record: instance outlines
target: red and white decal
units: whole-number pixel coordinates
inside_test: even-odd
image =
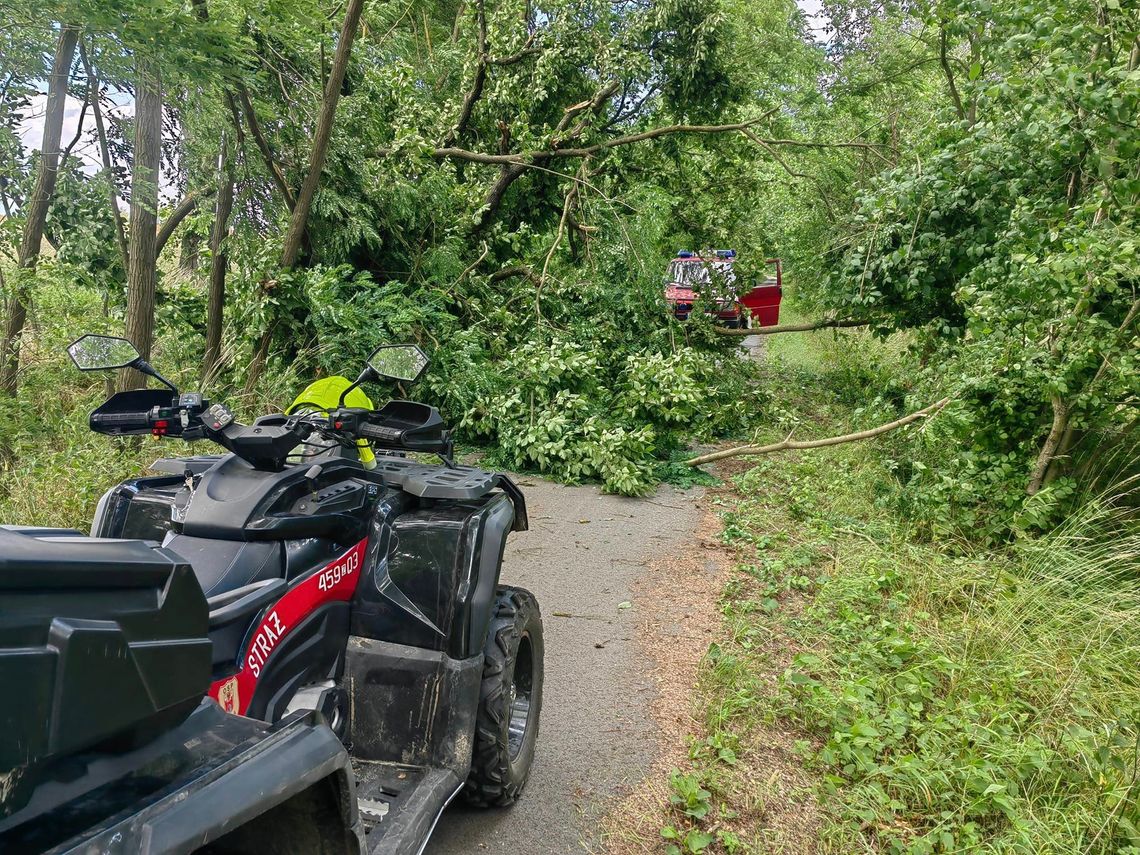
[[[366,537],[341,556],[297,584],[272,606],[253,632],[236,675],[217,681],[210,687],[209,694],[228,712],[245,714],[263,670],[272,653],[289,632],[317,608],[329,602],[350,601],[354,595],[361,574],[367,543]]]

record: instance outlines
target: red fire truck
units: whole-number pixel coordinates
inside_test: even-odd
[[[779,258],[768,259],[766,264],[774,266],[774,273],[744,293],[734,267],[737,257],[735,250],[715,250],[699,253],[683,250],[670,262],[666,275],[664,297],[670,310],[679,320],[686,320],[692,311],[695,303],[702,295],[706,296],[708,307],[706,311],[716,322],[731,328],[778,325],[779,307],[782,295],[782,264]]]

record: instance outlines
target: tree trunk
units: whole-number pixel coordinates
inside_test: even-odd
[[[18,259],[18,270],[13,278],[13,291],[3,339],[0,343],[0,394],[15,395],[17,389],[21,342],[30,298],[30,273],[37,265],[48,209],[54,193],[58,172],[61,138],[69,76],[79,34],[78,27],[68,24],[61,28],[49,81],[40,160],[34,189],[28,201],[26,219]]]
[[[230,165],[226,139],[224,133],[219,158],[219,183],[214,222],[210,241],[211,255],[211,265],[208,292],[206,336],[206,350],[204,363],[203,384],[208,385],[216,376],[221,358],[221,345],[224,315],[225,283],[228,265],[228,256],[225,244],[234,196],[234,181]]]
[[[200,234],[192,230],[184,232],[181,243],[179,261],[179,269],[185,273],[192,273],[196,272],[199,262],[202,239]]]
[[[364,5],[364,0],[350,0],[324,93],[321,110],[311,152],[308,172],[297,196],[283,248],[280,268],[287,270],[295,266],[306,228],[311,206],[320,182],[331,136],[337,107],[353,43]]]
[[[1052,398],[1053,419],[1050,431],[1041,449],[1031,472],[1027,489],[1027,495],[1032,496],[1039,492],[1044,484],[1046,474],[1049,467],[1057,453],[1069,423],[1070,413],[1069,407],[1060,396],[1055,394]]]
[[[151,57],[139,60],[135,111],[134,162],[132,178],[126,324],[126,334],[144,358],[149,360],[153,343],[155,296],[157,280],[157,227],[158,183],[161,157],[162,95],[158,68]],[[145,388],[145,376],[129,368],[120,374],[120,389]]]
[[[282,270],[289,270],[296,265],[306,230],[312,203],[319,185],[329,145],[337,107],[352,46],[363,10],[364,0],[349,0],[341,32],[337,44],[332,67],[325,86],[320,114],[311,152],[308,172],[297,195],[283,247],[280,266]],[[254,388],[267,361],[272,335],[272,326],[263,331],[250,368],[245,389],[248,394]]]

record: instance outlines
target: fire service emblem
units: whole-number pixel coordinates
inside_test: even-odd
[[[236,676],[222,684],[218,691],[217,700],[224,712],[239,714],[240,706],[238,682]]]

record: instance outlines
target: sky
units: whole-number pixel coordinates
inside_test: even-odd
[[[819,34],[822,29],[823,24],[822,13],[822,4],[821,0],[796,0],[798,6],[805,14],[812,25],[814,30]]]

